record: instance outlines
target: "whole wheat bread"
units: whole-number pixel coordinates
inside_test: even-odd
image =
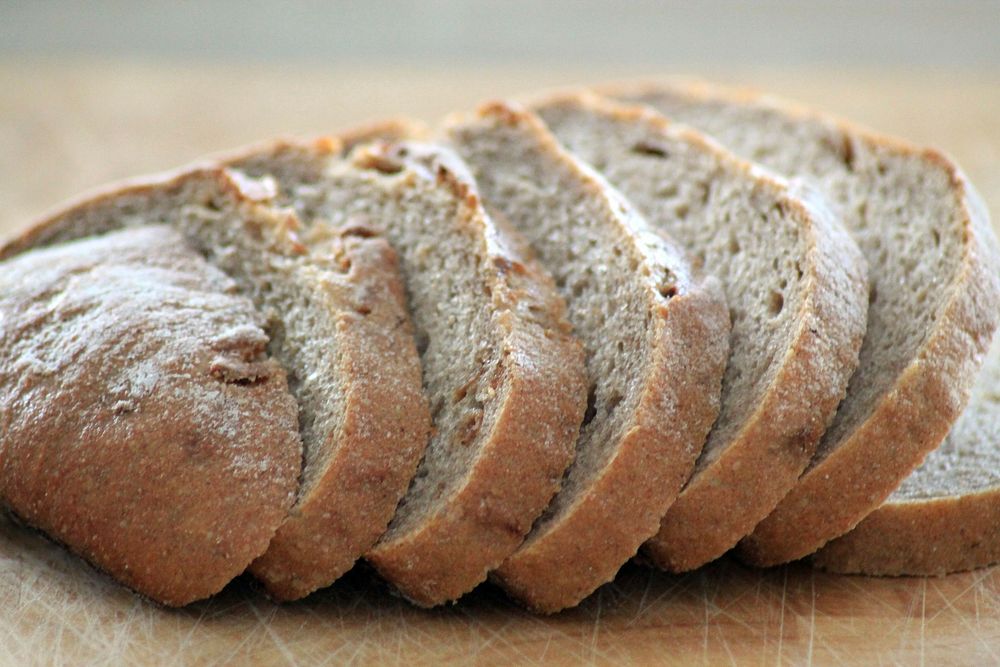
[[[383,142],[358,147],[347,159],[323,144],[301,145],[295,159],[255,161],[252,175],[273,177],[281,190],[280,200],[295,208],[302,220],[324,220],[337,226],[385,234],[399,251],[418,337],[435,430],[413,483],[384,535],[367,554],[368,561],[407,598],[423,607],[454,600],[475,586],[515,548],[553,495],[569,462],[587,398],[580,347],[569,333],[563,306],[548,275],[538,268],[516,235],[496,225],[481,207],[475,184],[459,159],[448,151],[417,143]]]
[[[889,497],[880,507],[871,513],[850,532],[830,542],[811,557],[814,564],[828,571],[877,575],[937,575],[983,567],[1000,562],[1000,337],[995,337],[966,409],[945,440]]]
[[[264,353],[267,340],[261,317],[229,278],[203,260],[174,229],[155,225],[30,251],[0,263],[0,458],[0,500],[22,520],[38,528],[142,594],[166,605],[182,605],[217,592],[265,549],[294,499],[301,459],[296,407],[281,367]]]
[[[367,231],[314,223],[304,230],[294,212],[269,206],[276,194],[272,185],[212,166],[114,188],[55,213],[0,250],[1,257],[32,247],[98,234],[115,229],[166,223],[180,231],[191,246],[233,279],[264,317],[270,355],[287,371],[290,389],[299,406],[299,426],[305,451],[297,501],[266,552],[251,567],[273,596],[283,599],[300,597],[344,573],[382,533],[413,474],[429,432],[429,412],[421,390],[420,369],[394,253],[384,239]]]
[[[445,127],[445,136],[472,169],[487,209],[525,235],[567,300],[569,319],[586,352],[590,402],[577,445],[576,459],[564,478],[561,490],[522,544],[491,576],[533,610],[549,613],[574,605],[613,577],[644,541],[656,533],[661,518],[689,476],[718,410],[720,385],[728,350],[729,318],[717,279],[707,287],[694,277],[684,252],[649,227],[602,178],[560,147],[536,115],[507,103],[492,103],[472,116],[456,116]]]
[[[723,382],[721,412],[689,483],[664,516],[658,534],[645,545],[644,554],[659,566],[674,571],[690,570],[723,554],[768,514],[793,485],[806,465],[845,391],[864,334],[867,287],[863,259],[844,229],[819,207],[791,192],[786,184],[742,162],[695,131],[675,126],[648,108],[627,107],[581,92],[538,101],[534,106],[561,142],[603,173],[651,222],[687,246],[707,271],[723,280],[732,318],[731,355]]]
[[[669,116],[707,131],[740,155],[785,174],[806,177],[828,197],[859,244],[869,264],[871,287],[868,329],[849,391],[806,474],[773,513],[741,544],[740,555],[752,564],[769,565],[804,557],[850,529],[876,508],[944,437],[961,412],[996,325],[998,296],[996,243],[984,208],[960,169],[938,152],[910,146],[772,98],[696,84],[616,88],[616,96],[652,105]]]

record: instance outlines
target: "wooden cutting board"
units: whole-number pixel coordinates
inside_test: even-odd
[[[551,617],[534,617],[508,602],[498,590],[485,585],[455,606],[431,611],[417,610],[389,594],[369,573],[357,569],[338,584],[299,603],[278,606],[267,601],[248,580],[238,580],[217,597],[181,610],[167,610],[141,600],[35,533],[0,518],[0,664],[340,664],[344,663],[611,664],[1000,664],[1000,568],[929,579],[883,579],[826,575],[801,564],[765,571],[751,570],[728,558],[685,576],[669,576],[632,565],[577,609]],[[115,178],[175,166],[201,154],[277,134],[324,132],[386,114],[409,113],[428,119],[483,99],[547,85],[602,79],[637,72],[556,70],[357,67],[335,69],[161,66],[118,63],[0,63],[0,234],[6,235],[45,208],[84,189]],[[939,147],[957,157],[980,188],[996,219],[1000,210],[1000,74],[800,71],[707,72],[725,79],[746,81],[829,109],[881,129]]]

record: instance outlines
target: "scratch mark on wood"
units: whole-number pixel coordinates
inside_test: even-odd
[[[780,618],[778,638],[777,659],[777,664],[782,664],[783,656],[785,617],[787,594],[787,569],[782,576],[782,584],[780,606]]]
[[[921,579],[921,614],[920,637],[920,666],[924,667],[925,663],[926,624],[926,606],[927,578]]]

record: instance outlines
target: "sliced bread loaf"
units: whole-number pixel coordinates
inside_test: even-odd
[[[845,230],[825,212],[789,191],[788,186],[739,160],[693,130],[677,127],[649,109],[622,106],[590,94],[572,94],[537,102],[535,108],[562,143],[602,172],[650,221],[687,246],[707,272],[723,279],[732,320],[729,361],[723,381],[721,412],[688,484],[663,518],[659,533],[645,545],[645,554],[658,565],[672,571],[690,570],[719,556],[752,530],[791,488],[806,465],[845,391],[864,334],[867,287],[863,258]]]
[[[228,277],[204,261],[173,228],[154,226],[29,251],[0,264],[0,501],[25,522],[40,529],[135,590],[165,605],[183,605],[217,592],[265,549],[294,499],[301,459],[296,407],[281,367],[264,353],[267,340],[261,317]]]
[[[660,520],[689,476],[718,410],[720,385],[728,350],[729,318],[717,279],[707,286],[695,279],[683,252],[648,226],[602,178],[560,147],[536,115],[503,102],[483,106],[473,117],[456,117],[445,127],[445,136],[472,169],[487,209],[524,234],[567,300],[569,319],[586,352],[590,399],[573,462],[559,492],[523,543],[493,574],[495,581],[534,610],[550,613],[576,604],[615,575],[618,570],[659,527]]]
[[[479,583],[519,545],[534,519],[548,503],[573,455],[573,446],[585,408],[587,392],[580,346],[570,335],[564,307],[548,275],[538,267],[516,235],[500,227],[484,212],[473,180],[455,155],[443,149],[412,143],[385,142],[359,147],[346,160],[324,143],[298,145],[296,159],[255,160],[250,168],[254,176],[273,176],[281,191],[280,200],[295,208],[302,220],[319,220],[360,233],[384,233],[399,251],[417,333],[435,430],[414,481],[385,534],[367,554],[368,561],[407,598],[424,607],[456,599]]]
[[[299,598],[344,573],[384,530],[415,469],[429,432],[429,413],[421,389],[419,360],[406,311],[395,255],[386,242],[370,230],[336,227],[315,221],[305,230],[292,210],[275,210],[268,206],[275,194],[272,185],[215,168],[193,171],[115,189],[61,211],[0,250],[2,256],[30,247],[98,234],[113,229],[163,223],[180,231],[189,244],[232,278],[264,316],[271,356],[288,372],[289,386],[299,405],[299,426],[304,446],[303,469],[296,503],[268,550],[251,568],[275,598]],[[329,150],[340,150],[335,141],[330,141]]]
[[[913,147],[769,98],[702,85],[667,85],[615,90],[614,95],[654,106],[671,117],[703,129],[742,156],[757,161],[785,175],[807,178],[827,196],[857,241],[869,263],[871,286],[868,330],[848,393],[810,466],[796,487],[741,545],[741,556],[753,564],[769,565],[801,558],[852,528],[881,503],[943,438],[962,410],[996,324],[998,312],[997,250],[984,207],[959,169],[939,152]]]
[[[943,443],[889,496],[888,500],[859,523],[852,531],[830,542],[811,557],[814,564],[829,571],[878,575],[938,575],[981,567],[1000,562],[1000,336],[995,338],[983,369],[973,389],[969,404]]]

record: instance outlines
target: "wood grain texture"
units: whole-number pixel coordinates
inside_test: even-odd
[[[631,565],[579,608],[551,617],[535,617],[507,601],[499,590],[485,585],[454,607],[422,612],[393,596],[366,571],[356,570],[335,586],[299,602],[280,606],[267,601],[246,578],[236,581],[214,599],[177,611],[162,609],[130,593],[37,534],[0,517],[0,664],[292,664],[537,664],[729,664],[992,664],[1000,662],[1000,567],[933,579],[884,579],[828,575],[800,564],[759,572],[727,559],[685,576],[670,576]],[[429,120],[454,108],[469,108],[483,99],[549,86],[649,72],[496,69],[487,71],[347,68],[323,70],[145,65],[118,63],[0,63],[0,234],[7,235],[59,200],[115,178],[171,167],[203,154],[274,135],[328,132],[375,117],[407,113]],[[743,81],[820,106],[885,131],[942,148],[962,163],[997,219],[1000,210],[1000,73],[829,72],[795,71],[696,72],[728,81]]]
[[[354,571],[335,586],[294,604],[271,604],[243,578],[212,599],[180,610],[166,610],[138,598],[36,534],[4,521],[0,526],[0,601],[4,609],[0,629],[0,660],[6,663],[219,665],[224,664],[411,664],[636,664],[805,664],[811,659],[816,664],[995,664],[1000,658],[1000,570],[994,569],[936,579],[879,579],[821,574],[801,564],[768,571],[755,571],[727,559],[685,576],[669,576],[632,565],[578,608],[552,617],[537,617],[515,606],[497,589],[485,585],[454,607],[422,611],[391,595],[367,573]]]

